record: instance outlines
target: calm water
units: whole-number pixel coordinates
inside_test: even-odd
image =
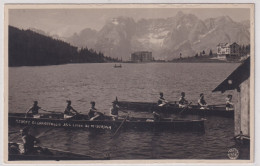
[[[33,100],[38,100],[40,106],[44,109],[59,112],[63,112],[66,106],[66,100],[72,100],[72,104],[74,108],[82,113],[87,113],[90,107],[90,101],[95,101],[99,111],[104,112],[108,115],[111,103],[117,96],[119,100],[136,101],[148,101],[153,102],[157,101],[159,92],[164,92],[165,98],[171,101],[177,101],[180,95],[180,92],[185,91],[187,100],[197,103],[198,97],[200,93],[204,93],[208,104],[217,104],[224,103],[227,93],[211,93],[211,91],[229,75],[239,64],[195,63],[183,64],[171,63],[149,63],[147,64],[123,64],[123,68],[113,68],[113,64],[72,64],[55,66],[33,67],[13,67],[9,69],[9,112],[25,112],[32,104]],[[206,129],[204,133],[153,132],[139,132],[129,131],[121,132],[117,139],[111,140],[112,132],[92,132],[85,130],[70,130],[59,128],[49,131],[45,136],[41,137],[41,145],[97,157],[103,157],[105,153],[109,153],[112,159],[181,159],[185,158],[192,159],[227,159],[227,151],[234,143],[231,139],[233,135],[234,124],[232,119],[216,117],[208,117],[205,125]],[[131,116],[148,117],[153,117],[148,113],[132,113]],[[47,129],[41,128],[31,130],[35,135]],[[20,140],[19,136],[15,135],[10,135],[10,141]],[[19,130],[19,127],[11,127],[11,131]]]

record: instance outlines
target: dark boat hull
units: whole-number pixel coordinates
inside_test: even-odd
[[[80,120],[74,119],[67,120],[63,119],[62,115],[47,114],[43,114],[42,118],[24,117],[25,114],[19,113],[9,113],[9,125],[37,126],[61,127],[70,128],[92,129],[99,130],[116,130],[121,124],[124,119],[120,119],[114,122],[110,117],[103,118],[102,120],[92,120],[94,121],[86,120]],[[189,120],[167,119],[163,119],[159,121],[154,121],[148,118],[129,118],[123,123],[122,128],[124,130],[157,130],[162,131],[160,130],[181,131],[200,131],[198,132],[204,131],[204,120]]]
[[[16,161],[35,160],[57,160],[55,161],[64,160],[108,160],[109,158],[110,157],[97,158],[93,158],[93,157],[81,154],[74,153],[66,151],[59,150],[50,148],[41,147],[41,149],[44,149],[44,152],[38,152],[36,151],[29,154],[20,154],[16,149],[16,153],[15,154],[13,150],[11,150],[10,145],[14,143],[9,144],[9,149],[8,160],[11,161]],[[20,143],[16,144],[19,145],[19,144]]]
[[[168,114],[177,114],[181,113],[182,115],[186,114],[193,115],[198,115],[203,117],[210,116],[219,116],[229,118],[234,118],[234,111],[226,111],[225,107],[209,107],[209,109],[200,109],[197,105],[193,105],[189,106],[192,108],[183,109],[185,108],[178,108],[180,107],[176,104],[169,104],[166,106],[161,107],[156,104],[157,103],[143,102],[134,102],[122,101],[118,101],[117,104],[122,108],[127,109],[132,111],[141,112],[151,112],[155,110],[158,112]]]
[[[9,155],[8,158],[9,161],[18,161],[35,160],[57,160],[55,161],[64,160],[95,160],[95,159],[83,157],[76,157],[60,156],[48,156],[32,155],[24,155],[18,154],[16,155]]]

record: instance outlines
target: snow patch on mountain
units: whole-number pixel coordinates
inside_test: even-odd
[[[202,20],[191,14],[186,14],[182,12],[178,12],[176,16],[170,18],[148,19],[142,19],[136,22],[133,18],[125,17],[118,17],[107,21],[106,23],[100,31],[96,31],[88,29],[75,34],[69,38],[68,42],[70,42],[77,46],[86,46],[102,52],[107,56],[123,58],[124,59],[128,59],[132,52],[137,51],[151,51],[156,60],[164,58],[170,60],[179,57],[181,52],[183,57],[190,56],[194,56],[196,52],[207,51],[211,50],[216,51],[216,47],[218,43],[227,42],[236,42],[239,44],[249,44],[250,40],[249,21],[244,21],[240,23],[234,21],[229,17],[224,16]]]

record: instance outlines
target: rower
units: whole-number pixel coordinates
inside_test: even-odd
[[[118,106],[116,101],[113,101],[112,104],[112,108],[110,108],[110,114],[112,118],[114,121],[118,119],[118,116],[119,106]]]
[[[188,107],[188,102],[185,98],[185,92],[181,92],[181,96],[179,100],[179,106],[180,108],[184,108]]]
[[[90,102],[91,106],[91,107],[88,114],[89,118],[91,121],[96,119],[97,118],[102,114],[100,113],[99,113],[95,107],[95,102],[93,101]]]
[[[64,119],[68,119],[73,117],[78,114],[79,114],[71,105],[71,101],[69,100],[67,100],[67,106],[64,112]]]
[[[164,97],[163,98],[163,93],[161,92],[160,91],[160,96],[158,102],[158,106],[162,106],[160,107],[167,105],[168,103],[167,99],[166,101]]]
[[[155,121],[160,121],[161,117],[161,115],[155,111],[153,111],[154,122]]]
[[[234,109],[234,105],[231,100],[232,100],[232,95],[228,95],[226,99],[226,111],[233,111]]]
[[[208,107],[208,106],[204,98],[204,94],[202,93],[201,92],[200,97],[198,101],[198,105],[200,108],[201,109],[207,109]]]
[[[110,109],[110,115],[114,121],[118,119],[119,115],[118,116],[118,112],[120,108],[117,104],[117,100],[112,102],[112,107]],[[127,113],[126,111],[121,110],[122,112]]]
[[[26,112],[26,116],[29,112],[33,112],[30,114],[32,114],[34,118],[39,118],[39,110],[42,108],[38,106],[38,101],[34,101],[34,103],[32,107]]]
[[[21,153],[27,154],[29,153],[33,153],[37,150],[41,150],[41,148],[36,148],[33,146],[37,143],[39,143],[39,140],[35,137],[29,134],[28,131],[29,133],[29,128],[25,127],[27,128],[25,128],[21,130],[20,130],[22,137],[23,145],[23,149],[20,149]]]

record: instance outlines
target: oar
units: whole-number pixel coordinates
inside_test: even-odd
[[[113,138],[117,133],[123,125],[126,120],[128,117],[128,115],[127,115],[124,120],[123,120],[118,128],[112,137]]]
[[[192,103],[191,101],[180,113],[179,111],[179,116],[184,110],[188,109],[188,108]]]
[[[42,111],[53,113],[57,113],[61,114],[61,112],[49,111],[48,111],[44,109],[40,108]]]
[[[212,107],[217,106],[225,106],[227,104],[218,104],[214,105],[208,105]]]
[[[7,133],[9,134],[13,134],[21,132],[19,131],[14,131],[12,132]]]
[[[177,120],[179,118],[182,112],[188,109],[188,108],[192,103],[191,101],[187,106],[182,109],[182,111],[180,111],[176,118]]]
[[[90,119],[91,121],[96,119],[97,118],[101,116],[104,116],[104,113],[98,112],[95,113],[98,115],[96,115]]]
[[[48,129],[43,132],[42,132],[35,137],[38,139],[43,136],[47,133],[54,129],[55,128],[51,128],[49,129]]]
[[[34,137],[38,139],[43,136],[47,133],[54,129],[55,128],[51,128],[49,129],[48,129],[43,132],[39,134],[37,135],[39,136]],[[15,132],[11,132],[8,134],[20,133],[20,131],[13,131]]]
[[[179,102],[177,101],[168,101],[169,104],[177,104]]]

